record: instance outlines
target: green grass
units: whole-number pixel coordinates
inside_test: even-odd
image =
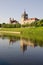
[[[11,35],[20,37],[21,35],[23,38],[27,38],[33,40],[42,41],[43,43],[43,27],[33,27],[29,28],[1,28],[0,31],[14,31],[21,32],[21,34],[8,34],[10,33],[6,34],[5,32],[5,35]],[[4,34],[4,33],[3,32],[3,34]]]

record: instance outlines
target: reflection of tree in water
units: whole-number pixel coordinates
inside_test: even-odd
[[[37,40],[30,40],[34,43],[34,47],[41,46],[39,47],[43,47],[43,41]]]
[[[40,40],[39,46],[42,47],[43,47],[43,42],[41,41]]]
[[[38,46],[37,41],[36,40],[32,41],[34,40],[30,40],[33,42],[34,46],[34,48]]]
[[[1,35],[1,37],[3,40],[7,38],[6,37],[5,35]]]

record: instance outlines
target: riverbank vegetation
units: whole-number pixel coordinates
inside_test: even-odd
[[[6,31],[15,32],[20,32],[20,34],[16,34],[6,33],[8,34],[1,32],[1,33],[5,35],[11,35],[20,37],[20,36],[24,38],[32,39],[33,40],[37,40],[43,42],[43,27],[30,27],[26,28],[1,28],[0,31],[4,31],[8,32]]]

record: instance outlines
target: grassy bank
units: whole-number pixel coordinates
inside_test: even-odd
[[[9,31],[16,32],[20,32],[22,34],[15,34],[7,33],[7,34],[2,32],[3,34],[8,35],[19,36],[17,37],[21,36],[25,38],[32,39],[33,40],[37,40],[43,42],[43,27],[34,27],[30,28],[1,28],[0,31]]]

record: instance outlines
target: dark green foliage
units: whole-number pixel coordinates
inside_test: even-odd
[[[1,28],[1,23],[0,26]]]
[[[22,25],[18,23],[16,24],[2,24],[1,27],[4,28],[20,28],[21,26]]]
[[[34,21],[36,22],[33,22],[29,25],[32,26],[37,26],[37,22],[39,21]]]
[[[27,24],[23,24],[22,27],[29,27],[29,26],[28,22]]]
[[[35,26],[36,27],[43,26],[43,18],[42,20],[36,21],[31,23],[30,26]]]
[[[17,23],[16,26],[16,28],[20,28],[21,26],[21,24]]]
[[[43,26],[43,19],[39,21],[38,21],[37,25],[39,26]]]

